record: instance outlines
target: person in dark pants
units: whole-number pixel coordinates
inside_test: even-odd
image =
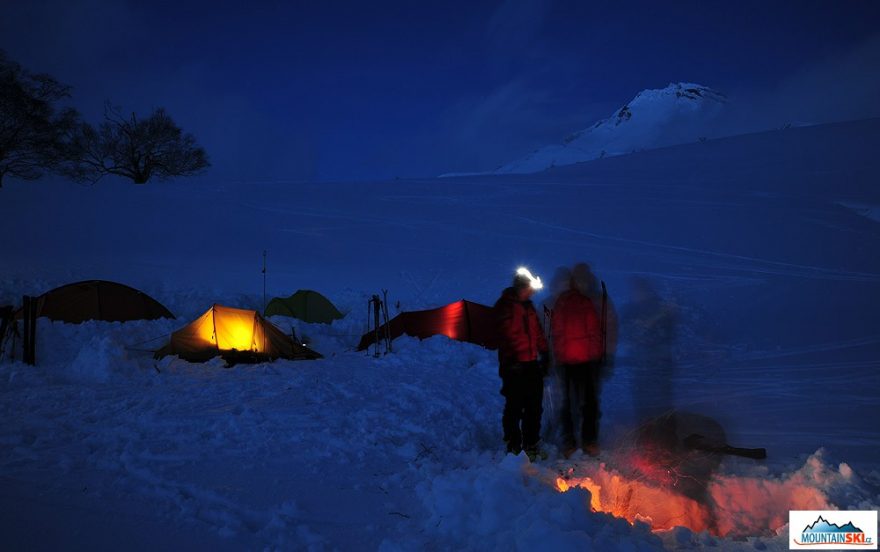
[[[603,355],[603,344],[599,316],[593,303],[580,288],[578,280],[572,276],[568,290],[557,297],[552,312],[551,327],[554,355],[559,372],[563,394],[561,408],[562,451],[567,458],[578,448],[575,439],[576,424],[580,425],[581,447],[585,453],[595,456],[598,452],[598,432],[601,413],[599,407],[601,362]]]
[[[548,345],[534,307],[530,299],[534,292],[542,286],[539,278],[533,278],[525,269],[519,269],[514,279],[512,287],[506,288],[494,306],[498,326],[499,344],[499,374],[502,380],[501,394],[506,398],[502,419],[502,425],[507,451],[516,454],[524,450],[532,461],[543,455],[539,449],[544,382],[549,364]]]

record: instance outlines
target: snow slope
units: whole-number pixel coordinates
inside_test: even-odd
[[[370,183],[281,183],[261,185],[206,179],[136,186],[114,181],[86,188],[63,182],[10,183],[0,191],[0,303],[77,279],[108,278],[144,289],[179,315],[176,321],[66,325],[40,320],[36,368],[5,360],[0,364],[0,525],[5,549],[349,549],[504,549],[539,546],[556,549],[787,549],[786,512],[793,507],[877,508],[880,500],[880,432],[877,428],[880,345],[880,226],[846,205],[878,205],[880,120],[777,131],[647,151],[535,174]],[[463,298],[491,304],[521,262],[550,281],[556,268],[584,261],[606,282],[621,320],[618,355],[603,394],[603,466],[591,459],[560,460],[553,446],[554,425],[547,402],[546,432],[551,458],[540,464],[501,454],[499,385],[493,352],[441,338],[397,340],[392,354],[377,358],[352,351],[365,325],[367,296],[388,288],[393,311],[429,307]],[[170,358],[156,363],[147,350],[215,302],[246,308],[262,305],[262,250],[267,249],[269,297],[309,287],[323,292],[349,316],[327,327],[274,319],[285,332],[293,325],[326,359],[223,369],[221,362],[197,365]],[[734,445],[767,447],[767,462],[726,457],[712,472],[705,489],[712,510],[664,487],[633,479],[624,468],[642,408],[693,413],[716,421]],[[682,528],[657,531],[591,510],[613,505],[621,492],[640,498],[626,515],[646,518],[653,503],[678,504],[694,529],[710,515],[721,536]],[[674,312],[673,365],[656,369],[632,322],[657,311]],[[637,298],[647,285],[660,302],[652,307]],[[670,394],[658,393],[664,379],[672,382]],[[560,472],[571,489],[561,494]]]
[[[533,152],[521,159],[506,164],[495,170],[497,174],[538,172],[554,167],[567,165],[649,149],[697,141],[706,137],[709,126],[727,103],[724,95],[707,87],[691,83],[671,83],[663,89],[649,89],[641,91],[633,99],[610,116],[597,122],[592,126],[568,136],[561,144],[548,145]]]

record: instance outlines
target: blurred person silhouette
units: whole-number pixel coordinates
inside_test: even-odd
[[[578,287],[592,302],[599,312],[603,343],[603,356],[601,370],[601,380],[607,379],[612,375],[617,344],[618,334],[618,317],[614,302],[607,293],[604,281],[600,281],[593,271],[589,263],[576,263],[572,269],[572,277],[577,283]]]
[[[534,278],[525,269],[519,269],[514,277],[512,285],[504,290],[494,306],[499,338],[499,375],[502,380],[501,394],[506,398],[502,418],[503,437],[508,452],[516,454],[524,450],[531,460],[546,457],[539,447],[543,407],[544,381],[549,365],[548,343],[531,299],[536,290],[543,287],[539,278]]]
[[[576,433],[580,435],[580,446],[585,453],[592,455],[598,454],[599,421],[601,416],[600,403],[603,364],[608,358],[606,351],[608,328],[608,302],[588,264],[579,262],[569,273],[565,288],[554,301],[551,317],[551,333],[554,359],[561,393],[560,410],[560,432],[562,452],[568,458],[578,447]],[[565,272],[557,271],[561,277]]]
[[[543,423],[544,438],[557,443],[561,442],[561,415],[556,405],[562,405],[564,392],[560,370],[557,364],[552,360],[554,355],[552,349],[553,343],[550,339],[550,352],[551,362],[545,387],[545,402],[549,402],[549,412]],[[545,297],[542,306],[544,326],[552,337],[552,309],[559,296],[569,290],[571,279],[571,267],[561,266],[556,268],[546,287],[548,292]]]
[[[677,309],[673,303],[663,300],[649,279],[637,276],[631,282],[631,300],[622,311],[621,320],[622,329],[630,346],[631,384],[633,404],[637,419],[640,423],[663,414],[674,407],[674,385],[675,367],[674,348],[677,330]]]

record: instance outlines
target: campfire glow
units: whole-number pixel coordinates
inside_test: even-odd
[[[676,465],[640,457],[614,458],[615,469],[594,460],[588,460],[573,464],[561,477],[556,474],[548,482],[558,491],[563,493],[577,487],[587,489],[591,495],[590,504],[593,511],[607,513],[634,523],[638,521],[649,524],[654,531],[665,531],[681,525],[695,532],[705,531],[720,537],[771,536],[787,523],[788,510],[816,510],[832,508],[823,489],[829,483],[846,481],[848,468],[838,473],[822,463],[819,457],[812,457],[803,468],[783,478],[722,475],[708,475],[706,481],[694,481],[693,471],[684,466],[676,472]]]
[[[667,530],[677,526],[686,526],[696,532],[707,530],[712,532],[709,509],[694,500],[669,489],[626,477],[608,470],[603,463],[589,476],[572,476],[557,479],[556,488],[561,492],[565,492],[574,487],[586,488],[591,494],[591,508],[595,511],[607,513],[628,520],[631,524],[640,521],[649,524],[653,530]]]

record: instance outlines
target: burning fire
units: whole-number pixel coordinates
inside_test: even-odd
[[[846,480],[846,473],[837,474],[823,465],[819,459],[812,459],[800,470],[783,478],[719,475],[692,469],[685,463],[668,463],[668,458],[652,458],[631,453],[612,459],[619,470],[597,461],[586,461],[574,465],[564,474],[548,482],[560,493],[578,487],[589,490],[591,509],[625,519],[633,524],[637,521],[649,524],[654,531],[669,530],[677,526],[684,526],[695,532],[706,531],[719,537],[770,536],[787,523],[788,510],[820,510],[832,507],[822,489],[823,481]],[[704,475],[706,480],[697,480]]]
[[[607,513],[627,520],[633,524],[637,521],[648,523],[653,530],[669,530],[676,526],[686,526],[697,533],[706,530],[714,533],[710,513],[707,507],[690,498],[662,486],[656,486],[645,481],[626,477],[610,470],[603,464],[599,464],[590,475],[571,475],[567,478],[557,478],[556,487],[559,492],[567,492],[570,488],[578,487],[587,489],[591,495],[591,507],[594,511]]]
[[[577,480],[573,486],[585,488],[591,493],[591,508],[595,511],[604,511],[601,506],[600,494],[601,488],[593,482],[590,478],[587,477]],[[561,477],[556,480],[557,489],[561,492],[567,492],[572,486],[569,481]]]
[[[719,473],[723,456],[710,447],[693,446],[692,435],[709,441],[724,442],[723,428],[710,418],[691,413],[671,411],[664,415],[645,422],[630,435],[618,442],[603,462],[587,460],[574,464],[559,478],[556,473],[546,482],[562,493],[578,486],[589,491],[592,510],[623,518],[634,524],[637,520],[648,524],[657,532],[681,526],[723,537],[772,536],[787,523],[789,510],[816,510],[837,509],[829,500],[825,490],[852,483],[853,471],[844,463],[836,470],[823,462],[821,451],[811,456],[800,469],[780,477],[770,476],[765,470],[757,469],[753,477]]]

